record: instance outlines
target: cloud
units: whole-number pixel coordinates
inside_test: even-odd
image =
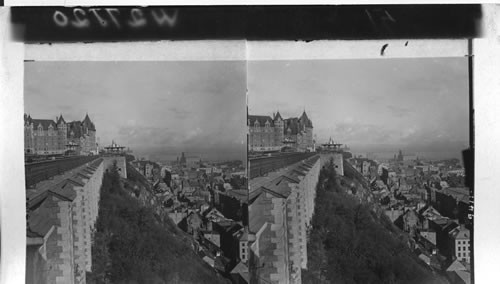
[[[186,119],[191,113],[191,112],[185,109],[183,109],[176,107],[172,106],[168,108],[168,111],[172,113],[174,117],[174,118],[182,120],[182,119]]]
[[[404,107],[392,105],[388,105],[387,108],[393,115],[400,118],[408,115],[414,112],[415,111],[407,107]]]
[[[167,143],[171,143],[175,141],[174,137],[176,137],[172,131],[167,128],[157,127],[152,127],[137,125],[128,125],[119,128],[118,133],[118,137],[115,137],[119,143],[125,143],[132,147],[139,145],[145,145],[150,146],[161,145]]]

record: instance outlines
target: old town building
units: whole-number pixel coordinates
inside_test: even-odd
[[[305,111],[303,113],[299,118],[295,117],[293,118],[283,119],[278,111],[273,117],[269,116],[255,115],[248,115],[248,124],[250,133],[249,140],[249,146],[251,151],[270,151],[279,150],[286,146],[288,146],[296,150],[301,151],[311,150],[314,148],[313,133],[313,127],[312,122],[308,117]]]
[[[57,154],[63,154],[70,150],[76,154],[86,155],[91,154],[97,154],[96,133],[96,127],[87,114],[83,121],[78,121],[66,122],[61,115],[54,120],[48,119],[35,119],[25,113],[24,118],[24,148],[26,154],[48,155]]]

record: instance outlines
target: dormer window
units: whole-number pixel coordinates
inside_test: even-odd
[[[258,128],[260,126],[258,121],[255,121],[254,126],[254,127]]]
[[[269,121],[266,121],[265,126],[267,128],[271,127],[270,126],[270,125]]]
[[[43,135],[43,128],[41,124],[39,124],[38,129],[38,135],[41,136]]]

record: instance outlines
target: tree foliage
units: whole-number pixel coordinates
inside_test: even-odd
[[[378,218],[369,204],[360,203],[346,192],[339,182],[331,162],[321,170],[317,190],[315,213],[312,222],[312,228],[309,235],[308,248],[308,270],[303,271],[303,283],[440,283],[439,279],[435,279],[431,271],[424,267],[408,248],[404,239],[400,239],[396,232],[388,230],[389,224],[384,224],[388,220]]]
[[[218,275],[194,253],[186,236],[172,224],[168,220],[163,223],[157,218],[151,208],[140,206],[137,200],[122,188],[119,173],[115,169],[104,174],[102,186],[98,217],[93,235],[92,254],[92,272],[87,274],[87,282],[92,283],[170,283],[178,281],[191,283],[225,283],[224,279]]]

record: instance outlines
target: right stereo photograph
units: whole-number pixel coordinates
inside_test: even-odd
[[[470,147],[469,74],[467,57],[410,58],[301,60],[249,60],[247,66],[248,102],[249,213],[250,249],[249,270],[251,283],[471,283],[472,223],[469,213],[472,192],[466,184],[462,152]]]

